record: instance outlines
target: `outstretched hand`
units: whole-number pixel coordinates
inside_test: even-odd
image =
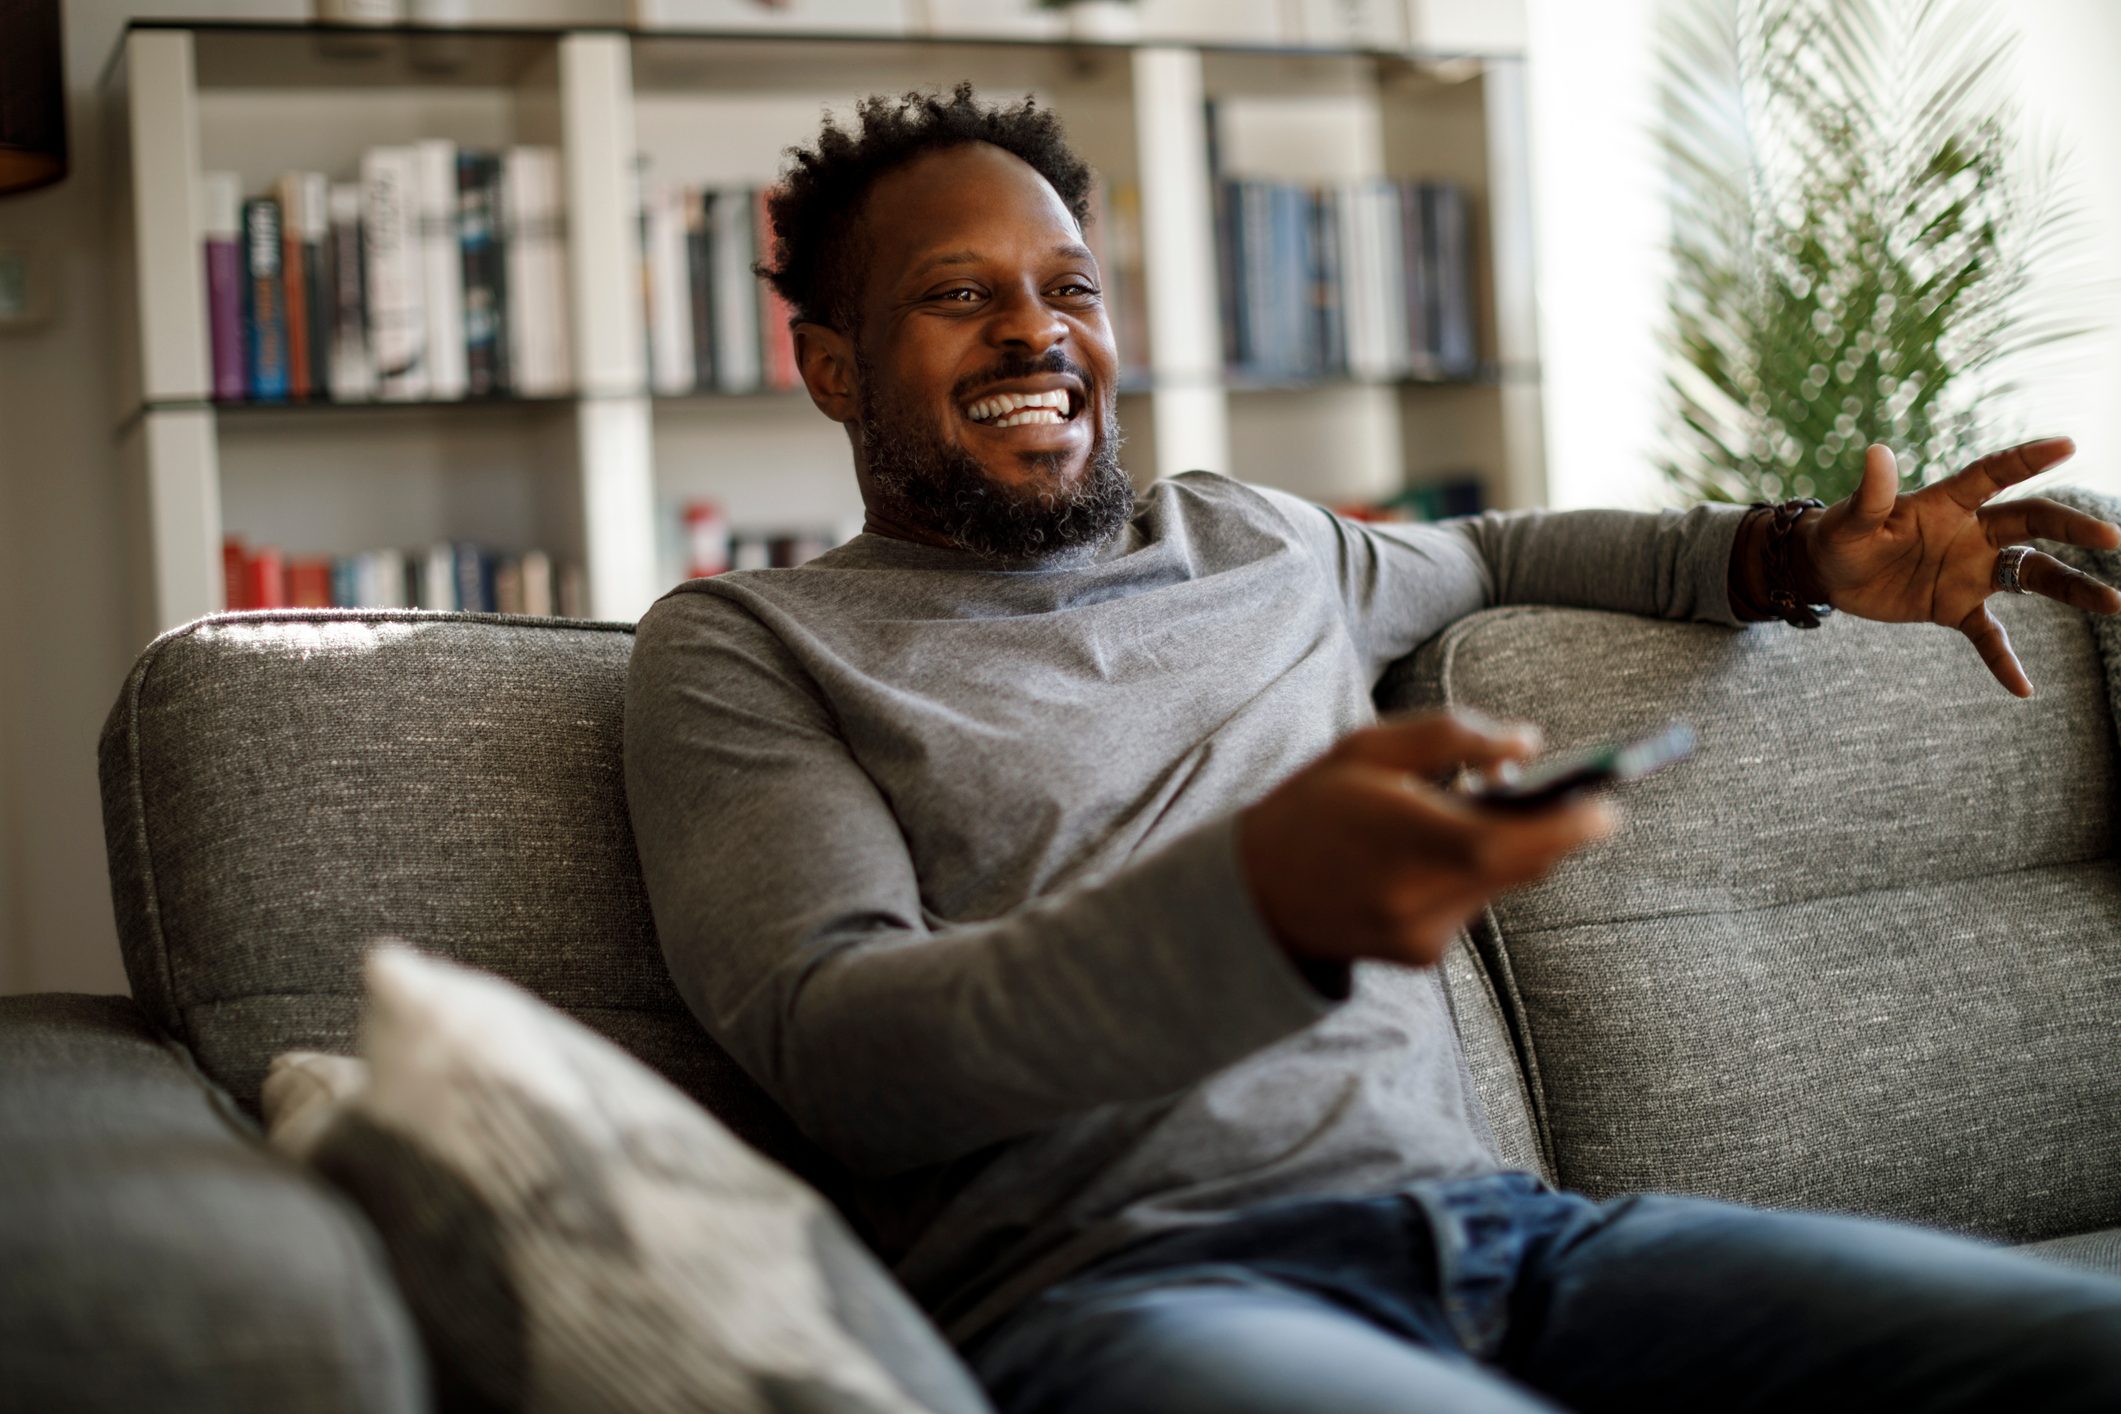
[[[2049,438],[1985,456],[1955,474],[1913,492],[1900,494],[1895,456],[1882,444],[1869,447],[1862,479],[1853,494],[1808,522],[1806,544],[1811,575],[1826,604],[1859,617],[1891,622],[1931,622],[1964,633],[1998,681],[2019,697],[2032,696],[2032,685],[1986,600],[1997,588],[1995,577],[1999,551],[2037,538],[2102,549],[2121,548],[2121,527],[2043,497],[2027,497],[1994,505],[1985,504],[2000,491],[2067,458],[2076,449],[2070,438]],[[2093,613],[2121,613],[2121,592],[2036,550],[2023,561],[2019,580],[2025,589]]]

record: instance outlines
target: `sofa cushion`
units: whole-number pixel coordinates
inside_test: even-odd
[[[253,1128],[124,997],[45,994],[0,998],[0,1405],[13,1409],[217,1414],[235,1408],[314,1414],[424,1410],[428,1405],[427,1366],[370,1225],[344,1198],[259,1144]]]
[[[1767,624],[1745,631],[1550,608],[1490,610],[1452,626],[1385,686],[1392,705],[1448,701],[1541,723],[1553,750],[1623,736],[1680,716],[1702,730],[1694,760],[1625,790],[1626,830],[1499,902],[1473,940],[1507,1013],[1550,1176],[1593,1195],[1663,1188],[1773,1205],[1849,1208],[2023,1241],[2121,1224],[2121,1076],[2112,1045],[2121,1020],[2121,887],[2111,860],[2115,741],[2099,653],[2085,616],[2036,597],[1993,600],[2039,692],[2023,702],[1998,687],[1963,637],[1935,627],[1880,625],[1838,616],[1813,633]]]
[[[824,1414],[982,1414],[987,1401],[940,1336],[813,1190],[749,1149],[697,1105],[609,1042],[500,979],[387,944],[369,954],[359,1063],[297,1057],[274,1067],[268,1093],[274,1142],[298,1151],[357,1198],[376,1223],[437,1356],[494,1407],[533,1410],[801,1409]],[[324,1106],[321,1126],[302,1117]]]
[[[214,615],[164,634],[139,657],[102,732],[100,765],[113,895],[133,995],[253,1115],[267,1063],[283,1050],[347,1051],[354,1037],[362,944],[385,933],[510,979],[613,1039],[721,1116],[743,1138],[837,1196],[843,1179],[699,1026],[668,979],[641,882],[623,792],[620,734],[631,626],[489,615],[377,610],[293,610]]]

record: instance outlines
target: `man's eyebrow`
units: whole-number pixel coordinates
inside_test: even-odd
[[[968,249],[934,255],[914,268],[906,278],[910,280],[920,277],[940,266],[979,264],[984,258],[980,253]],[[1095,261],[1095,253],[1081,243],[1067,242],[1051,248],[1048,253],[1049,257],[1090,260]]]

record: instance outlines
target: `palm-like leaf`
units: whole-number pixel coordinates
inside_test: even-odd
[[[2018,174],[2010,112],[1999,85],[2015,43],[1980,0],[1678,0],[1667,12],[1660,67],[1675,210],[1667,390],[1676,420],[1660,470],[1691,497],[1724,500],[1846,496],[1860,475],[1863,447],[1882,440],[1899,450],[1910,483],[1953,470],[1995,442],[1994,404],[2012,387],[2003,374],[2017,355],[2085,332],[2028,304],[2030,271],[2075,235],[2076,211],[2057,195],[2059,163],[2046,161],[2035,184]]]

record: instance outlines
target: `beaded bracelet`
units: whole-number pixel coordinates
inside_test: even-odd
[[[1796,527],[1807,509],[1825,507],[1823,500],[1809,497],[1789,500],[1776,505],[1765,502],[1752,502],[1752,509],[1768,509],[1774,511],[1763,552],[1769,609],[1784,622],[1805,630],[1817,628],[1833,611],[1830,606],[1803,604],[1795,592],[1789,557],[1789,543]]]

